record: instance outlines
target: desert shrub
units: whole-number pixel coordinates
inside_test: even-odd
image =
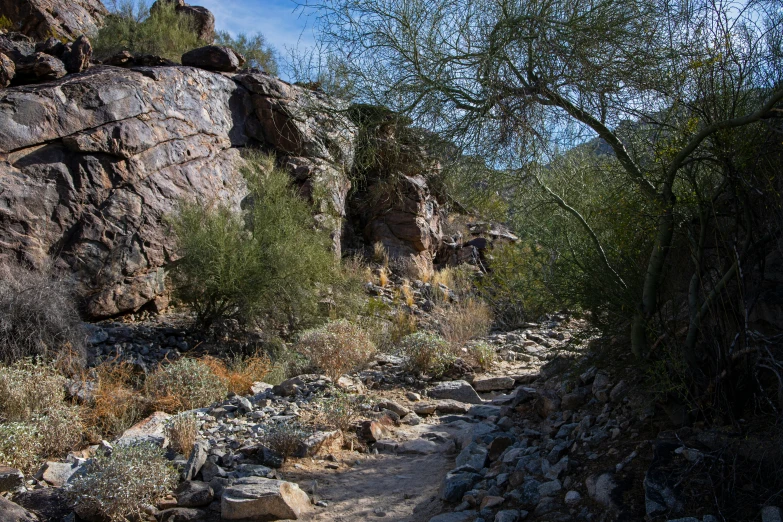
[[[320,369],[335,382],[342,375],[351,370],[360,368],[368,362],[376,352],[376,348],[367,332],[357,325],[345,320],[337,320],[328,323],[320,327],[305,331],[301,334],[294,348],[298,352],[303,355],[314,365]]]
[[[108,361],[95,368],[94,374],[96,387],[94,393],[94,400],[87,412],[87,420],[90,427],[97,430],[96,437],[115,437],[142,419],[149,408],[149,402],[139,390],[139,380],[130,364],[126,362]]]
[[[454,362],[456,358],[452,345],[438,334],[424,331],[420,331],[407,336],[400,341],[400,352],[406,359],[406,368],[411,371],[436,377],[445,373]]]
[[[513,244],[498,247],[492,250],[489,265],[490,271],[476,283],[481,297],[490,304],[498,322],[508,328],[515,328],[524,322],[535,321],[542,315],[556,309],[560,305],[547,284],[551,268],[549,255],[542,249],[533,244]]]
[[[472,339],[485,335],[489,332],[493,322],[493,317],[491,309],[487,304],[480,300],[473,298],[452,304],[438,311],[437,316],[441,335],[457,347]]]
[[[231,34],[225,31],[218,31],[216,35],[215,45],[227,46],[242,54],[246,60],[245,68],[260,68],[271,75],[277,76],[279,71],[277,60],[276,51],[268,44],[265,37],[259,33],[249,36],[244,33],[239,33],[236,37],[232,37]]]
[[[476,365],[480,368],[485,371],[490,369],[497,359],[497,355],[494,347],[490,344],[480,340],[479,342],[473,343],[467,347],[468,353],[468,358]]]
[[[79,411],[76,407],[68,406],[62,404],[51,409],[45,414],[35,414],[23,422],[10,422],[0,423],[0,462],[19,469],[27,474],[35,472],[46,459],[53,458],[61,458],[82,441],[82,426]]]
[[[244,322],[259,320],[277,322],[292,327],[305,324],[320,315],[318,303],[322,294],[339,273],[339,266],[329,248],[329,239],[325,233],[315,229],[310,205],[298,196],[287,173],[274,167],[274,158],[250,152],[242,171],[248,182],[251,194],[247,208],[240,214],[228,208],[195,202],[183,202],[179,213],[172,220],[180,258],[173,273],[174,281],[178,296],[195,310],[201,324],[207,326],[222,318],[235,318]]]
[[[165,433],[173,450],[189,458],[194,447],[198,433],[198,422],[196,416],[190,413],[181,413],[168,420],[165,429]]]
[[[432,283],[434,294],[432,297],[435,302],[449,301],[449,291],[460,297],[470,297],[474,292],[474,284],[476,269],[470,265],[465,264],[454,267],[447,267],[433,273]],[[448,291],[443,291],[445,286]]]
[[[190,358],[183,358],[171,363],[159,366],[155,372],[148,376],[145,382],[145,395],[151,399],[156,408],[169,412],[178,412],[207,406],[213,403],[224,399],[229,391],[226,382],[217,375],[207,363],[201,360]]]
[[[293,456],[302,448],[306,439],[312,435],[311,430],[294,421],[284,421],[264,426],[259,438],[259,442],[282,456],[284,461]]]
[[[79,514],[91,514],[90,518],[104,518],[117,522],[141,515],[143,508],[147,505],[153,505],[177,484],[177,472],[165,458],[161,450],[154,445],[143,443],[138,445],[116,446],[111,453],[100,453],[89,461],[87,473],[74,480],[68,493]]]
[[[12,422],[17,421],[27,421],[37,414],[43,414],[64,404],[65,397],[64,386],[66,380],[50,366],[29,361],[20,361],[10,366],[0,366],[0,421]]]
[[[0,265],[0,362],[10,363],[26,357],[41,357],[47,359],[55,358],[61,350],[67,348],[77,355],[76,359],[83,360],[86,335],[82,328],[75,302],[65,282],[54,277],[49,269],[37,271],[28,269],[16,263],[6,262]]]
[[[207,44],[198,38],[193,19],[188,16],[182,16],[177,13],[173,2],[159,2],[154,10],[150,10],[145,2],[135,2],[127,0],[119,2],[114,11],[105,18],[103,26],[92,42],[96,58],[103,60],[125,49],[135,55],[157,55],[178,63],[185,52]]]
[[[333,429],[339,430],[344,433],[348,433],[355,424],[361,413],[361,397],[337,390],[332,390],[328,397],[324,397],[318,400],[320,408],[318,419],[319,422]]]

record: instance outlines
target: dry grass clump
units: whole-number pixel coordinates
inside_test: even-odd
[[[406,367],[411,371],[436,377],[441,375],[447,371],[457,358],[451,344],[436,333],[422,331],[406,336],[400,343],[401,354],[406,358]]]
[[[172,417],[167,423],[165,427],[165,434],[168,439],[173,450],[189,458],[195,445],[198,433],[198,422],[195,415],[188,413],[183,413]]]
[[[228,385],[220,376],[215,373],[210,365],[203,360],[188,358],[183,358],[165,365],[160,365],[156,371],[147,377],[144,387],[145,395],[151,400],[155,408],[170,413],[174,413],[206,406],[225,398],[228,392]]]
[[[116,522],[139,518],[145,505],[153,505],[177,484],[177,472],[165,458],[161,449],[151,444],[143,443],[126,446],[116,446],[110,454],[100,453],[88,462],[88,473],[75,479],[68,491],[69,497],[76,506],[75,511],[82,519],[104,519]]]
[[[267,354],[255,353],[254,355],[243,357],[238,356],[226,361],[211,357],[204,357],[201,361],[220,379],[224,382],[228,391],[241,395],[250,395],[253,383],[263,380],[271,372],[273,365]]]
[[[404,300],[406,305],[411,308],[414,306],[415,302],[413,290],[410,284],[410,280],[404,279],[400,291]]]
[[[389,254],[385,246],[381,242],[377,242],[373,244],[373,261],[380,264],[384,267],[388,268],[390,261]]]
[[[51,457],[59,457],[76,446],[82,440],[83,426],[79,409],[65,402],[64,386],[65,380],[53,367],[28,361],[21,361],[9,367],[0,367],[0,462],[16,467],[26,473],[34,472],[41,462]]]
[[[95,369],[96,385],[93,402],[89,410],[88,417],[89,425],[98,430],[96,437],[113,437],[119,435],[143,418],[149,409],[149,402],[138,389],[138,379],[131,365],[126,362],[109,361],[101,364]]]
[[[475,274],[475,269],[469,265],[464,264],[456,267],[446,267],[434,273],[432,281],[433,286],[442,286],[447,288],[459,296],[468,296],[473,290],[473,282]],[[443,294],[448,297],[447,293]]]
[[[295,455],[303,446],[308,437],[312,436],[312,431],[304,427],[297,422],[293,421],[288,421],[264,426],[264,430],[261,434],[259,441],[265,446],[281,455],[284,462],[290,457]]]
[[[16,263],[7,262],[0,264],[0,362],[12,363],[24,358],[35,357],[52,360],[65,346],[76,353],[83,363],[86,334],[82,328],[75,302],[64,282],[53,277],[50,270],[33,271]]]
[[[379,285],[385,288],[390,282],[389,278],[390,272],[387,267],[381,267],[378,272]]]
[[[482,301],[477,299],[467,299],[440,310],[437,315],[440,333],[448,341],[456,346],[461,346],[469,340],[488,334],[493,322],[493,315],[490,307]]]
[[[339,320],[330,322],[320,327],[303,332],[294,348],[298,352],[303,355],[335,382],[342,375],[352,370],[360,368],[369,362],[376,352],[376,347],[369,334],[357,325],[345,320]]]

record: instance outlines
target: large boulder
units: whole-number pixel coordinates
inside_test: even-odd
[[[58,58],[48,54],[36,52],[17,61],[13,83],[18,84],[26,84],[44,82],[56,80],[66,75],[67,71],[63,62]]]
[[[5,54],[0,52],[0,88],[4,88],[9,86],[15,76],[15,72],[16,68],[14,62]]]
[[[4,16],[10,20],[20,32],[38,40],[43,40],[52,36],[62,40],[73,40],[84,34],[89,35],[96,34],[108,12],[100,0],[0,0],[0,16]]]
[[[62,59],[68,73],[79,73],[89,68],[93,52],[92,46],[89,40],[86,36],[81,36],[72,43],[68,44],[62,54]]]
[[[237,480],[234,484],[223,491],[221,502],[221,519],[226,520],[297,520],[308,510],[310,502],[309,497],[295,484],[288,482],[257,477],[249,477]]]
[[[191,66],[213,71],[228,72],[235,72],[244,64],[245,60],[241,55],[229,47],[211,45],[191,50],[185,53],[182,57],[182,64],[186,66]]]

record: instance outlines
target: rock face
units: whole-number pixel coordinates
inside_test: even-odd
[[[0,93],[0,255],[9,256],[40,266],[53,257],[55,266],[73,277],[84,300],[84,310],[92,318],[107,317],[139,309],[164,294],[165,267],[176,257],[164,219],[183,200],[216,200],[238,209],[248,190],[235,165],[241,161],[238,148],[257,144],[276,152],[280,162],[291,170],[304,195],[316,198],[318,222],[332,233],[336,247],[340,244],[341,220],[345,213],[345,197],[350,186],[346,173],[353,159],[354,126],[336,112],[326,96],[310,93],[264,74],[242,74],[231,77],[187,67],[121,69],[99,66],[83,74],[48,84],[8,89]]]
[[[0,16],[4,16],[17,26],[19,31],[31,37],[41,40],[51,37],[67,40],[73,40],[82,35],[94,35],[98,30],[108,12],[100,0],[0,0]]]
[[[0,496],[0,522],[36,522],[40,519],[20,506]]]
[[[0,88],[4,88],[9,86],[15,75],[16,68],[14,62],[6,55],[0,52]]]

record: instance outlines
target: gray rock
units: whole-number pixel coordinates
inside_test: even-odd
[[[188,480],[180,484],[176,489],[174,493],[179,507],[192,508],[207,506],[214,500],[214,492],[209,484],[202,482]]]
[[[161,522],[196,522],[205,520],[206,516],[206,512],[199,509],[181,507],[177,507],[161,511],[157,516],[157,520]]]
[[[592,386],[592,391],[595,396],[601,391],[605,391],[609,388],[610,384],[609,376],[603,372],[596,372]]]
[[[553,496],[557,493],[562,490],[562,485],[559,480],[554,480],[548,482],[542,483],[538,488],[539,494],[543,497],[549,497]]]
[[[38,40],[44,40],[53,35],[60,39],[71,41],[84,34],[91,35],[96,34],[108,12],[100,0],[0,0],[0,12],[7,17],[27,35]]]
[[[471,489],[475,483],[482,479],[480,474],[468,472],[460,472],[456,473],[448,473],[444,479],[441,490],[441,498],[447,502],[455,503],[460,501],[465,493]]]
[[[116,444],[123,445],[130,445],[138,443],[151,443],[164,448],[168,443],[165,434],[166,421],[172,416],[164,412],[156,412],[145,419],[139,422],[124,432],[120,438],[115,441]]]
[[[83,473],[86,467],[78,463],[45,462],[39,473],[43,480],[55,487],[61,487],[68,483],[75,475]]]
[[[585,388],[581,387],[570,393],[563,395],[561,402],[561,408],[564,410],[576,410],[586,402],[589,396],[589,391]]]
[[[765,506],[761,511],[762,522],[783,522],[783,514],[781,513],[781,509],[775,506]]]
[[[466,466],[476,471],[480,471],[486,464],[488,456],[488,451],[487,447],[478,444],[474,442],[464,448],[456,458],[456,467],[461,468]]]
[[[0,496],[0,522],[37,522],[39,521],[38,517],[34,515],[22,507]]]
[[[449,381],[439,383],[433,388],[429,392],[430,397],[437,399],[449,399],[469,404],[483,404],[482,400],[478,395],[475,389],[467,382],[463,380]]]
[[[245,63],[245,59],[238,53],[229,47],[210,45],[189,51],[182,56],[182,65],[196,67],[212,71],[229,72],[235,72]]]
[[[505,390],[513,389],[515,385],[515,379],[512,377],[492,377],[490,378],[484,378],[474,379],[473,386],[476,391],[483,392]]]
[[[82,35],[69,45],[67,49],[62,55],[62,60],[68,73],[79,73],[89,68],[91,59],[93,54],[93,49],[89,40],[86,36]]]
[[[517,510],[501,510],[495,515],[494,522],[518,522],[520,519],[520,512]]]
[[[618,402],[622,400],[626,396],[630,390],[630,385],[625,380],[621,380],[613,387],[609,395],[611,402]]]
[[[200,440],[195,443],[191,454],[182,472],[182,477],[184,481],[193,480],[202,468],[207,459],[209,449],[209,445],[206,441]]]
[[[213,478],[219,477],[223,478],[227,477],[226,471],[222,468],[215,462],[213,462],[212,457],[208,457],[207,461],[204,464],[201,469],[202,478],[206,482],[211,482]]]
[[[564,499],[566,504],[570,506],[578,504],[582,498],[580,493],[574,490],[569,490],[566,494]]]
[[[6,466],[0,465],[0,493],[11,491],[15,491],[26,484],[24,475],[20,470]]]
[[[474,522],[479,512],[472,510],[467,510],[451,513],[446,513],[438,515],[429,519],[429,522]]]
[[[34,54],[17,61],[13,83],[18,85],[52,81],[61,78],[67,74],[65,66],[59,58],[43,53],[34,53]]]
[[[586,485],[590,497],[597,502],[607,508],[613,509],[617,508],[613,498],[613,495],[617,487],[614,477],[611,473],[604,473],[597,477],[593,475],[587,478]]]
[[[468,414],[472,416],[480,418],[499,417],[500,415],[501,409],[499,406],[487,405],[474,405],[469,409]]]
[[[14,62],[5,54],[0,52],[0,88],[8,87],[11,83],[15,75],[16,67]]]
[[[527,479],[518,490],[519,492],[519,501],[522,506],[527,507],[533,507],[537,506],[540,500],[541,496],[539,492],[540,482],[534,479]]]
[[[310,501],[308,496],[295,484],[283,481],[253,477],[238,480],[231,486],[226,488],[223,492],[221,500],[221,516],[223,520],[241,520],[245,519],[268,520],[283,520],[290,519],[297,520],[309,509]]]
[[[385,409],[393,412],[402,418],[409,414],[411,411],[398,403],[394,401],[390,400],[384,400],[377,404],[378,409],[382,411]]]

